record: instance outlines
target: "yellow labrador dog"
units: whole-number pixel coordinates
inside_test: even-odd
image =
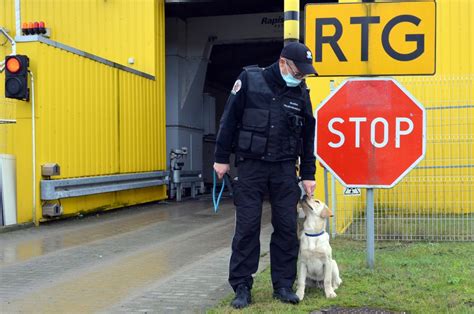
[[[326,204],[318,200],[314,200],[305,196],[300,203],[305,215],[303,229],[300,234],[300,244],[298,264],[299,268],[298,272],[297,287],[296,293],[300,300],[303,300],[306,285],[310,286],[315,283],[323,282],[323,288],[327,298],[333,298],[337,295],[334,290],[338,288],[342,281],[339,275],[339,270],[336,261],[332,259],[332,249],[329,243],[329,235],[325,232],[326,224],[326,219],[333,214]]]

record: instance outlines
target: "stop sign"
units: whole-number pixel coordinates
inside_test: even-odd
[[[319,161],[347,187],[390,188],[399,182],[417,163],[423,159],[425,152],[425,134],[426,116],[424,107],[405,89],[398,82],[391,78],[361,79],[347,79],[333,92],[327,97],[316,111],[315,116],[317,121],[315,142],[316,146],[316,154]]]

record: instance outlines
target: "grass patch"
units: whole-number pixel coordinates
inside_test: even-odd
[[[256,277],[252,293],[253,303],[249,308],[239,311],[233,310],[229,305],[234,295],[230,295],[215,308],[207,313],[308,313],[315,310],[336,307],[356,308],[361,307],[377,308],[394,311],[406,311],[410,313],[474,313],[474,243],[412,243],[376,242],[375,267],[373,271],[367,269],[365,243],[341,238],[332,241],[334,257],[338,263],[343,283],[336,292],[338,296],[331,300],[326,299],[322,290],[315,288],[307,289],[304,301],[295,306],[287,305],[272,299],[272,288],[269,268]]]

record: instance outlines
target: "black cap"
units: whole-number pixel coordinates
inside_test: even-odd
[[[313,57],[311,52],[309,48],[305,45],[301,43],[297,42],[291,42],[283,48],[280,56],[291,60],[294,62],[299,71],[306,75],[314,74],[317,75],[317,73],[312,64],[313,62]]]

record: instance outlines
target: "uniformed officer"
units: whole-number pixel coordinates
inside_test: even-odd
[[[298,184],[296,173],[296,160],[300,157],[299,173],[306,193],[312,197],[315,186],[315,168],[314,145],[315,123],[308,91],[302,79],[310,75],[317,75],[312,63],[312,53],[306,46],[298,42],[293,42],[284,47],[278,61],[266,68],[246,67],[236,81],[226,104],[216,141],[215,160],[214,168],[220,179],[229,171],[229,155],[235,150],[238,176],[234,186],[234,203],[236,207],[236,221],[229,272],[229,282],[236,294],[231,306],[241,308],[248,306],[251,301],[252,276],[257,270],[260,252],[260,244],[259,240],[263,197],[268,191],[272,210],[272,223],[274,230],[271,237],[270,250],[273,297],[285,302],[295,304],[300,301],[292,289],[296,274],[298,250],[296,205],[301,194]]]

